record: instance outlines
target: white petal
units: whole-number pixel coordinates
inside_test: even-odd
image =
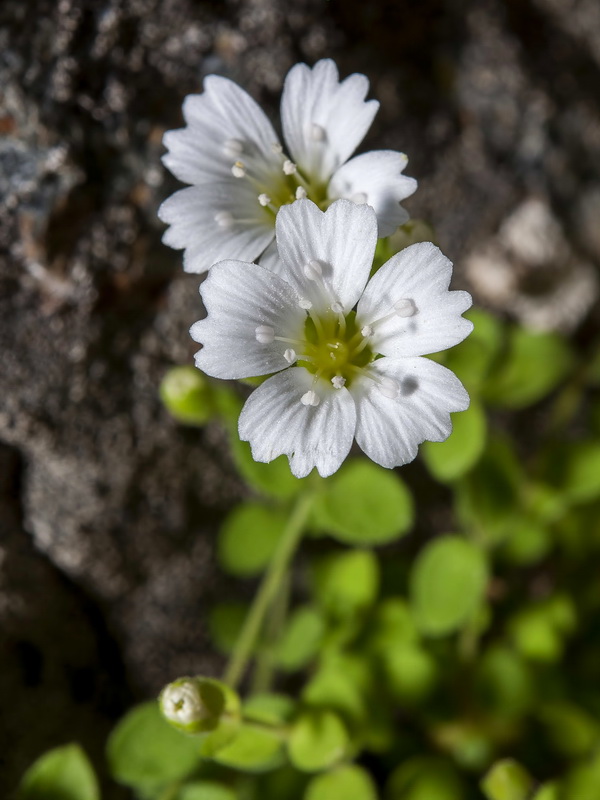
[[[361,377],[358,382],[352,384],[351,391],[357,405],[357,419],[356,440],[367,456],[380,465],[390,468],[410,462],[415,458],[419,444],[424,440],[443,441],[451,434],[452,426],[449,412],[467,410],[469,403],[469,396],[457,377],[448,369],[428,359],[419,357],[398,359],[383,358],[375,361],[369,367],[378,377],[393,381],[398,385],[398,397],[391,398],[372,381]]]
[[[448,291],[453,265],[434,244],[426,242],[414,244],[401,251],[384,264],[369,282],[357,307],[357,319],[361,325],[374,326],[373,347],[378,353],[392,357],[423,355],[446,349],[462,341],[472,330],[473,324],[459,316],[472,305],[471,295],[463,291]],[[395,304],[403,300],[413,301],[415,312],[412,316],[398,316],[393,313]],[[375,322],[389,315],[389,319],[380,323]]]
[[[338,169],[332,177],[328,189],[328,197],[333,198],[345,198],[359,202],[365,202],[376,210],[378,221],[380,238],[391,235],[399,226],[408,220],[409,214],[399,205],[401,201],[414,193],[417,187],[417,180],[401,174],[409,159],[403,154],[393,150],[369,152],[355,157]]]
[[[285,273],[285,267],[280,257],[275,239],[274,239],[261,256],[258,263],[264,268],[278,275],[283,276]]]
[[[253,457],[256,461],[269,462],[283,453],[288,456],[292,473],[297,477],[305,477],[315,466],[323,478],[330,475],[338,469],[350,450],[355,430],[356,412],[354,401],[346,389],[335,389],[321,380],[314,389],[321,399],[317,406],[303,405],[300,398],[312,388],[313,376],[303,368],[291,368],[268,379],[253,392],[243,408],[239,421],[239,437],[250,442]]]
[[[297,338],[303,334],[306,315],[298,306],[296,296],[292,288],[283,280],[257,265],[236,261],[225,261],[214,265],[200,290],[208,316],[192,326],[190,332],[193,339],[203,344],[203,348],[196,354],[196,365],[207,374],[224,379],[235,379],[269,374],[290,366],[283,354],[292,344],[275,340],[264,345],[257,339],[257,327],[271,329],[274,335],[289,338]]]
[[[324,181],[349,158],[364,137],[379,107],[379,103],[373,100],[364,102],[370,84],[365,75],[353,74],[340,83],[336,65],[331,59],[320,60],[311,70],[306,64],[298,64],[290,70],[285,80],[281,106],[282,125],[285,139],[291,155],[301,168],[312,177],[319,177]]]
[[[207,271],[215,262],[225,259],[237,259],[252,261],[261,254],[274,237],[272,218],[258,203],[254,194],[249,186],[239,186],[232,177],[230,181],[210,185],[189,187],[176,192],[161,205],[158,214],[160,219],[171,226],[162,237],[165,244],[177,249],[185,248],[184,267],[186,272],[199,273]],[[229,215],[231,223],[227,225],[219,224],[220,215]]]
[[[243,162],[249,155],[254,159],[255,167],[260,174],[270,174],[274,170],[279,170],[279,160],[273,155],[272,144],[278,142],[278,138],[269,120],[254,100],[236,84],[227,78],[211,75],[204,79],[204,93],[186,96],[183,106],[183,114],[188,127],[166,132],[163,141],[169,152],[163,157],[163,161],[173,174],[183,182],[198,185],[230,177],[232,164],[238,159],[227,147],[228,142],[241,143],[245,149],[238,158]]]
[[[279,253],[285,267],[284,278],[295,287],[299,295],[311,301],[316,309],[327,307],[332,302],[340,302],[346,312],[355,305],[363,290],[371,270],[377,238],[377,223],[374,211],[368,206],[355,204],[345,200],[336,201],[324,213],[310,200],[300,200],[280,208],[276,221],[276,236]],[[307,278],[304,269],[312,261],[318,261],[322,271],[324,284]]]

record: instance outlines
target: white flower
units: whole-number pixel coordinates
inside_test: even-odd
[[[214,265],[200,290],[209,316],[193,325],[190,335],[204,346],[196,355],[196,365],[209,375],[228,380],[274,373],[249,396],[239,419],[239,437],[250,442],[254,460],[268,462],[286,453],[293,473],[302,478],[315,467],[323,477],[335,472],[349,452],[354,437],[369,458],[388,468],[412,461],[422,440],[442,441],[452,432],[449,412],[465,410],[470,402],[466,391],[451,371],[421,356],[451,347],[466,338],[473,324],[460,316],[472,303],[468,292],[447,290],[452,272],[450,261],[431,243],[414,244],[392,257],[368,283],[377,236],[377,220],[372,208],[343,200],[333,203],[324,214],[311,201],[303,200],[280,209],[275,226],[281,263],[280,276],[258,265],[229,260]]]
[[[335,62],[323,59],[312,68],[298,63],[286,76],[281,104],[282,127],[287,147],[285,152],[269,120],[257,104],[243,89],[224,77],[212,75],[204,79],[204,93],[186,97],[182,108],[187,127],[165,133],[164,143],[169,151],[162,160],[178,179],[192,185],[173,194],[159,209],[159,217],[170,226],[162,240],[173,248],[185,248],[184,269],[198,274],[207,271],[214,262],[228,257],[250,261],[257,259],[274,240],[275,215],[281,206],[308,197],[324,209],[337,197],[371,205],[377,213],[380,237],[388,236],[409,217],[399,203],[415,191],[417,181],[401,174],[408,161],[403,153],[387,150],[369,152],[348,160],[367,132],[380,104],[374,100],[364,101],[369,85],[366,76],[355,73],[340,83]]]

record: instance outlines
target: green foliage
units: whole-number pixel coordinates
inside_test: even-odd
[[[173,800],[237,800],[237,793],[232,789],[226,785],[211,781],[198,780],[187,784],[179,790]]]
[[[246,607],[238,603],[222,603],[216,605],[212,610],[209,615],[208,623],[211,637],[214,644],[219,651],[225,654],[230,654],[238,638],[246,616],[247,611]]]
[[[524,408],[542,399],[554,389],[565,377],[573,364],[573,356],[569,347],[565,340],[557,334],[532,332],[522,328],[512,328],[509,333],[507,353],[499,366],[485,382],[484,399],[491,404],[513,409]]]
[[[432,475],[439,481],[448,482],[456,479],[467,473],[478,461],[484,450],[487,431],[487,420],[482,406],[477,400],[472,399],[468,411],[453,415],[453,434],[444,442],[425,442],[422,446],[422,454],[426,464]]]
[[[326,484],[314,511],[314,523],[317,528],[327,532],[343,543],[356,545],[373,546],[387,543],[405,534],[412,526],[414,514],[412,498],[407,488],[397,475],[365,460],[354,460],[346,463]]]
[[[235,508],[224,522],[219,535],[218,546],[218,561],[226,572],[243,577],[259,574],[269,563],[286,522],[286,516],[281,510],[257,503],[245,503]]]
[[[457,346],[437,355],[436,359],[456,373],[471,395],[478,394],[491,374],[499,354],[504,345],[505,333],[502,323],[494,316],[480,309],[472,308],[463,316],[473,322],[474,328],[471,334]]]
[[[486,558],[482,551],[470,542],[457,536],[447,535],[434,540],[421,551],[411,571],[410,588],[411,603],[417,624],[423,633],[434,636],[448,634],[462,627],[476,611],[483,598],[488,578],[488,568]]]
[[[570,450],[567,460],[564,490],[567,501],[574,503],[585,503],[597,499],[600,495],[600,442],[596,441],[581,442]]]
[[[368,773],[360,767],[353,765],[345,765],[313,778],[308,785],[303,800],[333,800],[337,798],[345,800],[377,800],[378,795],[374,782]]]
[[[454,768],[448,763],[440,759],[419,757],[408,760],[393,771],[386,787],[385,800],[435,800],[465,800],[465,794],[460,780]]]
[[[525,770],[514,760],[506,759],[495,764],[486,775],[482,782],[482,788],[487,800],[528,800],[533,788],[533,780]]]
[[[249,772],[257,772],[268,771],[281,764],[283,760],[283,744],[281,734],[276,730],[271,730],[262,726],[248,723],[242,725],[233,740],[223,748],[219,748],[213,757],[217,763],[238,770]]]
[[[304,667],[313,660],[319,649],[324,637],[326,627],[324,618],[318,610],[310,606],[304,606],[295,610],[291,615],[285,630],[279,642],[277,649],[277,662],[281,669],[288,671],[294,671]]]
[[[160,386],[160,398],[167,409],[175,419],[184,424],[201,426],[215,416],[216,411],[212,388],[207,378],[197,369],[191,366],[178,366],[170,369],[165,375]]]
[[[122,719],[109,738],[107,746],[107,760],[112,776],[119,782],[145,793],[156,791],[174,781],[186,778],[199,764],[199,745],[196,739],[179,732],[170,726],[162,716],[156,702],[148,702],[133,709]]]
[[[335,618],[349,617],[368,608],[376,600],[379,584],[379,564],[374,554],[367,550],[353,550],[324,556],[314,564],[312,577],[313,589],[317,601],[326,613]]]
[[[327,769],[344,758],[349,744],[348,733],[340,717],[331,711],[312,709],[303,712],[293,724],[288,741],[288,750],[290,759],[293,765],[302,771],[313,772]]]
[[[18,800],[100,800],[99,788],[92,765],[81,747],[76,744],[70,744],[49,751],[40,757],[27,771],[23,777],[18,792]]]

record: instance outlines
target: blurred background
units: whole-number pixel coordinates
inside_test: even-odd
[[[220,573],[214,559],[215,531],[228,509],[248,492],[233,468],[223,429],[217,422],[200,429],[179,426],[161,406],[157,387],[169,366],[190,363],[195,348],[187,329],[199,316],[198,277],[182,274],[180,254],[162,245],[157,206],[180,185],[161,166],[163,131],[182,125],[181,102],[212,72],[232,78],[252,94],[276,121],[283,78],[293,63],[334,57],[342,74],[365,72],[382,107],[361,149],[388,148],[405,151],[420,188],[405,204],[412,217],[430,223],[441,248],[456,264],[454,287],[470,289],[478,306],[511,324],[559,335],[578,365],[592,363],[600,325],[597,302],[600,244],[600,6],[596,0],[296,0],[292,3],[275,0],[2,0],[0,14],[0,795],[13,788],[27,765],[50,746],[80,740],[101,771],[104,742],[115,722],[135,701],[154,696],[165,682],[185,673],[217,673],[222,661],[207,633],[207,611],[216,600],[250,595],[253,588]],[[545,390],[492,412],[491,429],[510,433],[519,457],[530,458],[547,417]],[[449,489],[430,492],[421,461],[400,471],[427,507],[427,519],[406,539],[454,529]],[[539,595],[554,568],[524,559],[498,591],[532,585]],[[589,433],[576,401],[565,428],[583,440]],[[552,349],[533,352],[524,373],[555,359]],[[597,403],[597,383],[591,382],[581,409]],[[599,433],[599,413],[590,429]]]

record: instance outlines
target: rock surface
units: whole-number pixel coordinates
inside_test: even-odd
[[[173,676],[218,668],[206,636],[205,609],[218,588],[213,563],[214,530],[223,513],[244,491],[233,473],[218,428],[196,431],[176,426],[159,405],[156,386],[168,365],[189,362],[194,349],[186,330],[199,315],[198,278],[181,274],[180,255],[161,245],[156,208],[177,186],[160,163],[162,132],[181,125],[180,103],[211,71],[234,78],[275,114],[283,76],[295,61],[334,56],[342,73],[365,71],[382,108],[365,144],[405,150],[421,187],[406,207],[432,223],[443,250],[458,264],[457,284],[470,285],[464,265],[482,248],[491,247],[521,202],[537,197],[556,223],[572,264],[600,265],[598,214],[600,191],[600,16],[596,0],[483,0],[466,4],[425,0],[415,13],[394,0],[300,0],[291,4],[270,0],[230,0],[225,3],[161,0],[4,0],[0,10],[0,329],[2,388],[0,400],[0,703],[3,708],[0,747],[0,795],[12,790],[25,766],[46,748],[78,738],[99,762],[105,734],[129,703],[154,693]],[[509,253],[507,267],[522,307],[529,288]],[[485,273],[470,282],[485,301]],[[577,336],[590,304],[568,328]],[[501,310],[512,314],[515,301],[509,294]],[[535,308],[546,302],[538,285]],[[558,302],[552,288],[546,303]]]

